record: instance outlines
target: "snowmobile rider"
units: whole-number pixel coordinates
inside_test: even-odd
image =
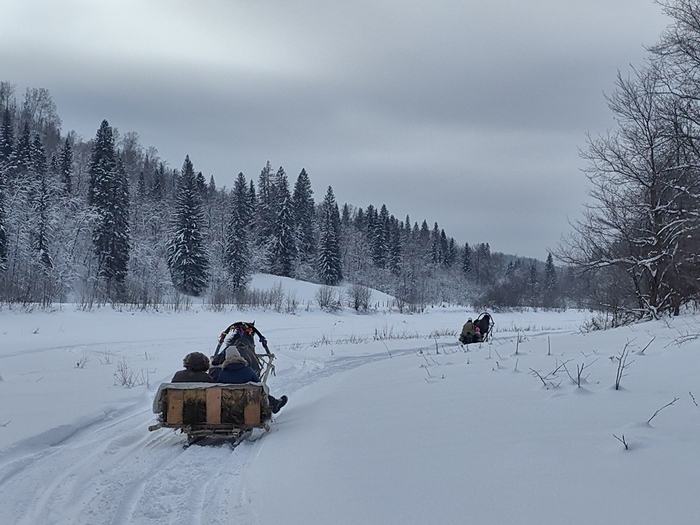
[[[177,371],[170,382],[215,382],[208,373],[210,363],[208,357],[204,354],[200,352],[193,352],[186,355],[183,361],[184,370]]]
[[[240,384],[250,382],[260,383],[261,381],[259,376],[241,355],[236,347],[232,345],[225,350],[225,359],[217,379],[217,383]],[[286,404],[288,399],[286,395],[281,396],[279,400],[268,394],[268,400],[273,413],[277,413]],[[267,393],[267,385],[264,386]]]

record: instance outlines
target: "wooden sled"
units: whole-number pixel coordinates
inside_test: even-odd
[[[162,428],[171,428],[187,435],[187,446],[208,437],[215,437],[230,440],[234,446],[258,427],[269,431],[269,421],[272,415],[265,386],[261,383],[231,384],[207,383],[163,383],[156,394],[153,404],[153,412],[158,415],[158,423],[149,427],[149,432]]]

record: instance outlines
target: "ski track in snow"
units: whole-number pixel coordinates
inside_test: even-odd
[[[165,429],[152,433],[146,429],[153,421],[150,395],[131,405],[86,422],[52,441],[40,439],[13,447],[0,467],[0,493],[5,501],[0,501],[3,511],[2,522],[20,525],[102,524],[123,525],[171,524],[186,525],[222,525],[232,522],[259,523],[256,513],[248,503],[250,499],[246,493],[245,473],[252,467],[262,444],[257,441],[245,441],[233,450],[228,443],[211,446],[192,446],[184,450],[185,436]],[[427,350],[434,346],[421,346],[388,351],[380,354],[338,357],[322,366],[311,359],[303,359],[300,369],[277,377],[272,388],[273,395],[289,394],[330,376],[366,364]]]

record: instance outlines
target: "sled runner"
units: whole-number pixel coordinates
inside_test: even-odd
[[[164,427],[179,430],[187,435],[187,446],[208,437],[216,437],[230,440],[234,447],[256,428],[269,429],[268,422],[273,414],[269,404],[265,385],[261,383],[231,384],[205,383],[163,383],[156,394],[153,405],[153,412],[158,414],[158,423],[149,427],[150,432]]]

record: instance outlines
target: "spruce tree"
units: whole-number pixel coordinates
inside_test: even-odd
[[[340,246],[340,216],[338,207],[331,186],[329,186],[321,206],[319,230],[320,228],[320,235],[317,261],[319,278],[324,284],[331,285],[336,285],[343,279]]]
[[[425,254],[431,254],[431,235],[427,220],[424,219],[421,225],[418,237],[419,241],[420,248],[424,251]]]
[[[341,213],[341,226],[346,229],[350,226],[351,220],[351,214],[352,214],[350,205],[348,203],[344,203]]]
[[[30,128],[28,123],[25,123],[23,130],[17,141],[16,148],[15,147],[13,166],[14,176],[12,177],[16,182],[17,180],[20,185],[32,168],[32,161],[31,157],[32,147]]]
[[[298,252],[299,256],[302,261],[309,261],[314,257],[316,250],[316,237],[315,233],[316,221],[315,206],[313,198],[313,193],[309,177],[305,169],[302,169],[296,181],[292,198],[293,206],[293,217],[295,228]]]
[[[166,183],[165,178],[165,168],[163,163],[160,163],[158,167],[154,170],[150,192],[151,197],[154,201],[158,202],[162,200],[165,194],[165,187]]]
[[[546,308],[551,308],[555,306],[556,298],[556,290],[557,286],[556,279],[556,271],[554,266],[552,254],[550,252],[546,260],[544,273],[543,294],[543,306]]]
[[[7,218],[6,203],[6,174],[8,170],[7,166],[0,163],[0,273],[3,273],[7,268],[8,244],[6,222]]]
[[[32,144],[32,173],[33,177],[31,194],[33,214],[32,221],[32,247],[36,255],[37,261],[47,269],[53,266],[52,258],[49,247],[49,240],[51,236],[50,213],[49,209],[51,198],[49,187],[45,152],[39,136],[35,135]]]
[[[530,306],[535,307],[539,306],[539,274],[536,265],[534,263],[530,265],[528,281],[528,291]]]
[[[8,165],[13,157],[15,141],[14,136],[14,131],[12,119],[12,115],[9,108],[5,108],[3,112],[2,126],[0,128],[0,168],[4,165]]]
[[[287,177],[284,171],[281,167],[277,173],[275,180],[275,196],[277,200],[275,207],[275,213],[272,234],[271,256],[270,267],[273,274],[290,277],[294,268],[294,261],[297,254],[294,219],[290,192]]]
[[[130,251],[129,206],[129,191],[127,178],[123,166],[117,159],[113,131],[108,122],[104,119],[98,130],[94,144],[89,174],[88,198],[97,218],[93,231],[93,243],[98,262],[98,274],[107,283],[107,294],[112,296],[112,292],[121,293],[123,284],[127,274],[127,269]]]
[[[441,228],[439,242],[440,263],[442,266],[449,267],[451,263],[448,261],[449,257],[448,251],[449,245],[445,231]]]
[[[362,232],[366,232],[367,228],[367,218],[365,213],[362,208],[358,208],[357,212],[354,218],[353,223],[356,229]]]
[[[201,171],[196,174],[197,187],[200,193],[203,202],[206,202],[208,199],[208,190],[206,180],[202,172]]]
[[[256,212],[256,222],[258,238],[257,241],[259,245],[263,246],[268,244],[273,234],[272,230],[275,218],[275,207],[276,203],[274,183],[272,169],[270,162],[268,161],[259,176],[258,181],[255,212]]]
[[[434,227],[431,233],[430,239],[431,245],[431,259],[433,263],[437,265],[442,263],[442,255],[440,241],[440,230],[437,222],[435,222]]]
[[[249,191],[244,174],[240,172],[235,182],[231,197],[231,207],[226,234],[225,265],[229,275],[231,287],[234,292],[243,289],[246,285],[250,276],[251,266],[250,244],[252,239],[251,230],[252,205]]]
[[[403,248],[402,245],[402,232],[401,223],[392,214],[389,219],[389,226],[387,234],[387,266],[393,273],[397,274],[400,270],[400,266]]]
[[[445,255],[444,262],[444,266],[448,268],[452,268],[454,264],[457,259],[458,254],[458,250],[454,238],[450,238],[447,244],[447,249]]]
[[[63,184],[64,192],[68,194],[72,193],[73,155],[73,150],[70,141],[67,137],[60,155],[58,169],[61,183]]]
[[[464,276],[471,277],[472,271],[472,250],[470,247],[468,242],[466,242],[462,255],[461,270]]]
[[[389,215],[387,207],[384,203],[376,216],[373,214],[369,224],[368,232],[373,262],[377,268],[383,268],[387,267],[389,250],[389,240],[390,232]],[[368,206],[368,213],[370,208]]]
[[[178,179],[173,210],[172,233],[167,248],[168,257],[167,261],[173,284],[178,291],[190,295],[199,296],[208,287],[209,273],[209,262],[205,245],[203,228],[205,220],[201,192],[190,156],[186,156],[181,173]]]

